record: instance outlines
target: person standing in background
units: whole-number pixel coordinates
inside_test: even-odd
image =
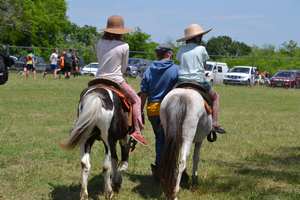
[[[35,62],[35,57],[33,53],[33,51],[30,47],[28,55],[26,57],[26,63],[24,69],[24,74],[26,79],[28,79],[30,71],[32,71],[33,75],[33,78],[36,79],[36,75]]]
[[[64,70],[65,78],[68,79],[70,78],[71,74],[72,66],[73,62],[72,49],[68,49],[70,50],[68,52],[64,54]]]
[[[51,55],[49,60],[50,60],[51,71],[53,71],[53,75],[55,79],[57,78],[58,64],[58,57],[57,50],[55,49],[53,49],[53,51]]]

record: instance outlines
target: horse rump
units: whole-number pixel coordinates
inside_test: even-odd
[[[161,110],[160,109],[161,115],[160,113],[162,123],[165,133],[165,143],[160,162],[159,171],[160,180],[162,184],[163,189],[166,195],[169,196],[173,194],[173,189],[176,185],[177,177],[179,167],[179,155],[183,140],[182,135],[182,128],[185,117],[186,116],[187,100],[184,96],[176,95],[172,96],[169,96],[163,100]]]

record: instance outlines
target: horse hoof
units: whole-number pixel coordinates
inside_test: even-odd
[[[105,199],[110,200],[111,200],[113,196],[113,192],[111,191],[112,192],[107,192],[105,195]]]
[[[192,176],[192,186],[196,186],[199,185],[198,177],[196,176]]]
[[[120,177],[114,180],[113,181],[113,186],[112,184],[113,190],[114,191],[118,193],[121,188],[122,182],[122,178],[120,175]]]
[[[88,194],[84,192],[83,191],[80,195],[80,200],[88,200]]]
[[[113,187],[113,191],[117,193],[119,193],[119,192],[121,188],[121,184],[117,183],[112,186]]]
[[[123,171],[127,171],[128,167],[128,162],[124,161],[123,161],[121,162],[120,163],[120,164],[118,168],[118,170],[122,172]]]

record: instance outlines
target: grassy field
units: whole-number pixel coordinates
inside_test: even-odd
[[[218,137],[217,143],[205,142],[201,151],[201,165],[199,169],[200,185],[195,188],[182,188],[179,194],[179,199],[224,200],[230,199],[269,200],[292,200],[300,199],[300,90],[290,89],[255,87],[217,86],[216,90],[221,94],[221,122],[229,133]],[[89,77],[83,77],[67,80],[54,80],[49,76],[45,81],[40,77],[36,80],[23,80],[20,76],[12,74],[7,84],[0,87],[0,199],[7,200],[20,199],[33,200],[47,199],[60,200],[72,200],[79,199],[80,185],[80,164],[79,149],[69,152],[64,151],[59,148],[58,143],[67,137],[74,120],[80,92],[87,84]],[[115,199],[127,200],[136,199],[163,199],[162,192],[158,184],[153,181],[150,175],[150,164],[154,159],[154,145],[153,134],[148,121],[144,133],[150,143],[149,147],[138,146],[136,151],[131,154],[128,172],[124,174],[123,187]],[[89,180],[90,199],[103,199],[102,161],[104,149],[102,143],[96,143],[92,151],[92,170]],[[138,87],[139,80],[130,79],[129,82]],[[191,173],[191,161],[189,161],[189,173]]]

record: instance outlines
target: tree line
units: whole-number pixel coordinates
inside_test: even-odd
[[[3,44],[21,46],[30,46],[35,47],[36,52],[47,59],[52,48],[66,49],[68,48],[77,49],[86,63],[96,60],[95,48],[95,44],[101,35],[98,31],[96,27],[86,25],[84,26],[79,26],[69,20],[66,14],[67,10],[67,4],[65,0],[0,0],[0,43]],[[272,73],[279,69],[300,68],[300,49],[297,43],[291,40],[283,43],[279,48],[271,45],[266,45],[262,47],[254,46],[250,46],[245,43],[234,40],[228,36],[217,36],[203,42],[212,60],[227,62],[229,66],[240,65],[253,65],[257,67],[261,70],[266,70]],[[151,35],[144,32],[139,28],[135,28],[135,32],[125,35],[124,40],[129,44],[131,52],[131,57],[137,57],[154,60],[155,58],[154,49],[158,44],[151,40]],[[181,45],[171,41],[176,52]],[[14,50],[13,54],[23,54],[25,50]],[[46,47],[43,50],[37,47]]]

